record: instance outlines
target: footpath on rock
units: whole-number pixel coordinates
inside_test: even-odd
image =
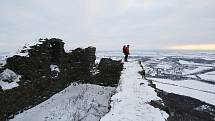
[[[112,96],[111,101],[111,109],[109,113],[104,116],[101,120],[102,121],[164,121],[168,118],[168,114],[158,108],[153,107],[150,103],[153,100],[161,100],[157,95],[157,94],[153,88],[149,86],[148,87],[149,83],[147,80],[143,79],[141,75],[138,73],[142,71],[142,69],[137,61],[133,61],[125,63],[124,64],[124,70],[122,73],[119,85],[117,88],[117,92]]]

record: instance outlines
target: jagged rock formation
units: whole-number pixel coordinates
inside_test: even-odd
[[[113,86],[117,85],[120,77],[121,71],[123,66],[120,61],[114,61],[109,58],[107,63],[103,63],[106,59],[102,59],[100,65],[99,63],[99,68],[96,68],[95,63],[96,55],[95,57],[96,47],[89,47],[84,49],[78,48],[72,51],[73,52],[66,53],[64,49],[64,42],[59,39],[54,38],[50,39],[40,39],[40,44],[35,45],[30,47],[31,48],[27,50],[25,46],[21,53],[29,53],[25,56],[16,55],[7,59],[7,63],[1,71],[7,68],[15,72],[16,74],[21,75],[20,81],[18,82],[19,86],[12,89],[3,91],[4,90],[0,89],[0,108],[1,106],[0,115],[0,120],[2,121],[12,117],[16,113],[32,107],[38,104],[47,99],[54,94],[62,90],[66,87],[72,82],[89,83],[109,86]],[[92,71],[95,70],[101,71],[95,75]],[[111,67],[112,71],[104,71]]]

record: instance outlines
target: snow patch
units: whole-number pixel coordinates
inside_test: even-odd
[[[56,65],[50,65],[51,72],[52,71],[60,72],[60,70],[58,66]]]
[[[29,57],[29,53],[28,50],[31,49],[30,46],[30,44],[25,44],[22,48],[18,49],[18,51],[14,53],[11,53],[10,56],[11,57],[14,55],[18,55],[24,57]]]
[[[9,69],[5,69],[0,75],[0,85],[4,91],[5,90],[11,89],[18,86],[20,85],[16,82],[19,82],[21,77],[21,76],[16,74],[16,73]]]
[[[188,61],[180,60],[179,59],[179,63],[183,65],[198,65],[196,63]]]
[[[210,107],[211,106],[206,105],[202,105],[196,108],[195,109],[195,110],[202,111],[206,111],[215,112],[215,110]]]
[[[0,68],[6,65],[6,57],[4,57],[0,59]]]
[[[191,66],[187,69],[183,69],[183,75],[189,75],[202,71],[212,69],[212,67],[206,67],[202,66],[194,67]]]

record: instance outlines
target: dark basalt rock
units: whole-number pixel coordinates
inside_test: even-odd
[[[64,43],[61,39],[53,38],[51,39],[40,39],[40,44],[32,46],[28,49],[24,46],[22,53],[28,52],[28,56],[22,56],[16,55],[7,59],[7,63],[0,71],[1,73],[6,68],[7,68],[13,71],[17,74],[22,76],[20,79],[19,86],[9,90],[4,91],[0,88],[0,108],[1,106],[0,115],[0,121],[7,120],[8,117],[13,117],[13,115],[28,109],[44,101],[56,93],[64,89],[69,86],[71,82],[75,82],[96,84],[110,86],[116,86],[119,80],[122,68],[121,62],[108,59],[102,59],[99,65],[99,69],[95,67],[95,63],[96,55],[95,57],[96,47],[89,47],[84,49],[78,48],[68,53],[65,52],[64,47]],[[60,72],[55,71],[51,71],[50,65],[57,65],[60,71]],[[101,72],[95,75],[92,72],[95,68]]]
[[[6,68],[1,68],[0,66],[0,73],[2,73],[5,69]]]
[[[123,64],[120,59],[120,61],[113,60],[108,58],[102,58],[98,66],[99,72],[101,73],[99,73],[94,76],[94,81],[93,79],[94,83],[95,83],[106,86],[117,86],[118,84],[118,82],[120,78],[121,72],[123,69]]]
[[[98,68],[101,73],[112,73],[121,72],[123,68],[123,63],[122,65],[121,61],[113,61],[112,59],[106,58],[102,58],[99,64]]]
[[[162,100],[152,100],[150,103],[150,105],[155,106],[153,107],[158,108],[168,113],[169,114],[170,114],[169,109],[168,107],[164,105]]]

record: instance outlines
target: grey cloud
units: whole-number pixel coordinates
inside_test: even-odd
[[[213,43],[215,38],[215,18],[214,9],[215,0],[155,0],[79,0],[30,0],[14,1],[10,0],[6,1],[1,0],[0,9],[0,17],[1,15],[0,24],[1,25],[0,32],[0,48],[3,50],[10,50],[24,43],[35,41],[41,37],[58,37],[63,39],[70,43],[72,47],[92,45],[97,46],[99,50],[106,49],[120,49],[123,43],[131,43],[135,49],[152,49],[167,48],[172,45],[183,44],[208,43]]]

